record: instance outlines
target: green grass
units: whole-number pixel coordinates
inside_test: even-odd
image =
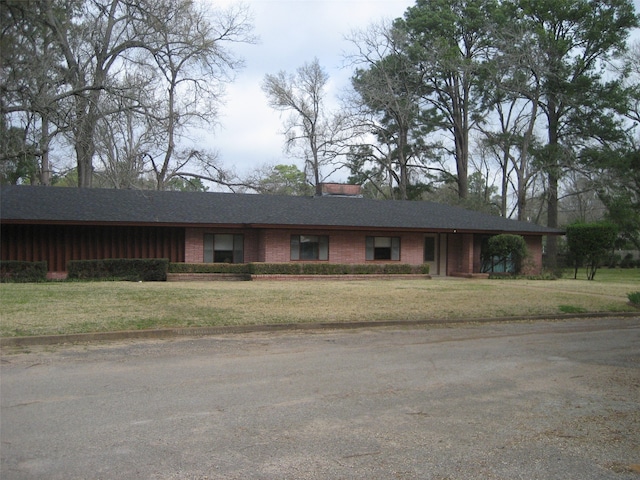
[[[27,284],[0,284],[0,303],[1,309],[0,336],[13,336],[151,329],[157,328],[256,324],[442,319],[542,315],[553,315],[560,313],[635,311],[627,297],[640,283],[640,270],[603,270],[599,271],[594,281],[566,279],[551,281],[521,280],[477,280],[455,279],[411,280],[210,282],[151,282],[147,283],[119,282],[58,282]]]
[[[639,285],[640,283],[640,269],[636,268],[630,269],[622,269],[618,268],[614,269],[604,268],[599,268],[596,272],[594,282],[599,283],[609,283]],[[574,273],[574,269],[566,269],[563,273],[563,278],[573,279]],[[578,270],[578,276],[577,280],[586,280],[586,268],[582,268]]]
[[[585,313],[586,311],[585,309],[581,307],[577,307],[573,305],[559,305],[558,309],[559,308],[560,312],[565,313],[572,314],[581,313]]]

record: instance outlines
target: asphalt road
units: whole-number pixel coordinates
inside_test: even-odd
[[[640,318],[607,319],[475,325],[450,327],[265,333],[54,347],[34,347],[31,352],[4,349],[0,369],[0,479],[571,479],[640,479]]]

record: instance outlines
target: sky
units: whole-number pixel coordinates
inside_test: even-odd
[[[285,156],[284,150],[283,117],[267,105],[267,99],[261,87],[265,75],[284,71],[295,74],[296,69],[316,58],[330,77],[327,93],[328,107],[337,106],[337,95],[348,86],[352,70],[344,67],[344,54],[352,49],[350,42],[344,39],[353,31],[365,29],[373,23],[402,16],[406,8],[414,4],[414,0],[243,0],[253,14],[254,35],[258,37],[258,43],[253,45],[235,45],[232,50],[244,59],[245,65],[232,84],[227,85],[225,104],[220,113],[219,124],[213,131],[204,131],[200,135],[203,144],[218,151],[222,166],[243,176],[264,165],[295,164],[302,170],[302,161]],[[221,0],[206,0],[218,4]]]
[[[253,14],[254,34],[258,39],[257,44],[249,45],[238,44],[232,49],[245,60],[245,67],[237,73],[236,79],[226,87],[227,94],[224,107],[220,111],[219,126],[200,132],[198,141],[208,148],[218,151],[221,167],[233,170],[242,177],[265,165],[295,164],[302,170],[302,161],[287,156],[284,152],[283,117],[269,106],[261,85],[266,74],[274,74],[282,70],[292,74],[299,67],[317,58],[330,77],[326,99],[330,108],[338,108],[337,96],[348,87],[352,69],[344,66],[345,53],[353,50],[353,45],[344,38],[355,30],[362,30],[382,20],[401,17],[408,7],[415,4],[415,0],[243,0]],[[213,5],[228,4],[237,0],[202,0]],[[346,179],[346,173],[338,173],[327,180],[340,181]],[[633,0],[636,10],[640,13],[640,0]]]

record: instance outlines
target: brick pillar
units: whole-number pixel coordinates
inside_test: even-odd
[[[461,262],[460,263],[461,268],[460,273],[473,273],[474,253],[474,241],[473,234],[462,234]]]
[[[524,236],[528,251],[528,257],[524,260],[522,273],[529,275],[539,275],[542,271],[542,236]]]

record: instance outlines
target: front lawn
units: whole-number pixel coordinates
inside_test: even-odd
[[[633,311],[626,296],[640,285],[640,270],[604,270],[599,270],[594,281],[566,279],[551,281],[521,280],[473,280],[448,278],[428,280],[290,281],[232,282],[143,282],[57,282],[26,284],[0,284],[0,300],[2,311],[0,336],[19,336],[175,327],[325,322],[380,321],[551,315],[567,312],[612,312]]]

